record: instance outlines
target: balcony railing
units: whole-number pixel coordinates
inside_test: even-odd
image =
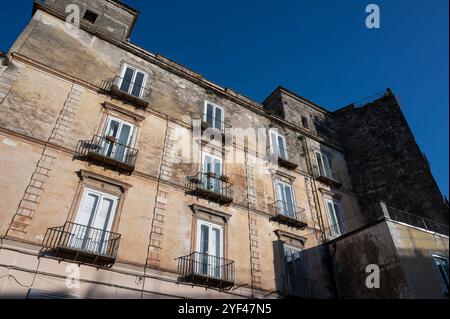
[[[415,227],[445,235],[449,237],[449,226],[445,224],[440,223],[433,220],[422,217],[408,212],[403,210],[386,205],[387,210],[387,214],[390,219],[410,225]]]
[[[138,153],[138,150],[126,145],[119,143],[115,138],[99,136],[94,136],[92,140],[79,141],[76,151],[76,157],[78,158],[87,160],[103,166],[109,167],[123,173],[131,174],[134,170]]]
[[[332,240],[371,225],[381,220],[386,219],[399,222],[428,231],[430,231],[444,235],[449,236],[449,226],[396,208],[390,206],[380,201],[367,211],[356,214],[339,223],[332,225],[325,229],[325,234],[328,240]]]
[[[272,159],[272,163],[273,161],[277,161],[279,166],[283,167],[289,170],[293,170],[297,169],[298,165],[297,163],[298,161],[298,157],[296,153],[290,152],[286,149],[282,148],[278,148],[280,149],[273,150],[271,154]],[[269,152],[271,152],[270,148],[269,147]]]
[[[283,201],[278,201],[269,205],[269,212],[271,216],[270,220],[280,223],[288,225],[288,226],[302,229],[307,227],[307,222],[306,213],[304,208],[298,207],[292,204],[289,204]]]
[[[116,96],[124,99],[140,107],[146,108],[149,103],[151,94],[151,90],[141,85],[131,81],[125,79],[117,75],[112,81],[104,81],[102,84],[102,89]]]
[[[205,129],[211,128],[219,130],[222,134],[225,134],[226,130],[231,129],[232,127],[229,123],[224,121],[220,118],[220,119],[206,114],[202,114],[201,118],[197,119],[197,120],[201,125],[202,130],[207,130]]]
[[[228,182],[228,178],[225,176],[217,176],[212,173],[204,173],[200,172],[195,175],[187,177],[186,180],[186,187],[189,194],[207,199],[208,200],[216,202],[222,205],[230,205],[233,201],[232,184]]]
[[[43,246],[48,249],[55,250],[55,255],[73,260],[91,262],[94,264],[102,264],[106,265],[111,264],[116,260],[121,235],[116,233],[111,232],[70,222],[66,222],[64,226],[51,228],[47,230],[44,240]]]
[[[313,168],[313,175],[316,180],[320,182],[333,187],[338,188],[342,186],[342,183],[339,181],[330,173],[323,172],[318,166],[314,165]]]
[[[178,258],[178,272],[180,276],[178,280],[182,281],[194,283],[222,289],[229,289],[234,286],[235,278],[235,266],[234,261],[229,260],[219,257],[197,252],[193,252],[192,254]]]

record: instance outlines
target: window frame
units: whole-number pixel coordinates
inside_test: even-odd
[[[303,128],[307,129],[308,131],[310,128],[308,118],[307,116],[301,116],[301,119]]]
[[[136,124],[129,122],[131,121],[123,120],[113,115],[108,115],[105,122],[103,133],[103,137],[106,137],[108,127],[110,127],[111,121],[116,121],[120,124],[121,130],[123,125],[125,124],[130,126],[131,128],[128,144],[125,146],[129,147],[133,147],[135,139],[136,133],[135,135],[136,129]]]
[[[279,155],[277,156],[286,160],[289,160],[289,156],[287,150],[287,141],[284,135],[273,129],[269,129],[269,133],[270,151],[272,155],[277,154]],[[274,152],[275,148],[273,144],[272,135],[273,133],[276,137],[277,147],[277,153]],[[282,155],[279,143],[279,138],[281,137],[283,144],[283,148],[284,158]]]
[[[221,176],[225,176],[224,167],[224,162],[223,158],[212,154],[207,152],[203,152],[202,156],[201,171],[201,176],[203,187],[211,191],[218,193],[222,193],[223,185],[220,179]],[[205,160],[208,155],[212,160],[219,160],[220,164],[220,173],[221,174],[217,175],[213,167],[213,172],[208,172],[205,168],[206,160]],[[207,176],[208,173],[212,173],[216,174],[215,178],[211,178]]]
[[[278,192],[280,183],[282,186],[283,184],[283,190],[285,189],[284,186],[288,186],[290,189],[292,204],[291,202],[294,216],[290,216],[286,213],[288,212],[283,211],[283,215],[290,217],[296,218],[296,209],[297,205],[296,202],[296,198],[294,190],[292,183],[286,182],[280,179],[276,179],[278,180],[275,180],[275,196],[276,202],[282,202],[282,200],[279,196],[279,192]]]
[[[224,132],[225,128],[225,123],[224,125],[225,117],[225,111],[223,107],[215,103],[205,100],[204,103],[203,121],[207,123],[207,115],[208,105],[211,105],[213,108],[213,124],[214,124],[212,128],[218,129],[221,131],[219,132]],[[221,128],[219,128],[215,127],[216,111],[216,109],[220,109],[221,111],[221,117],[220,122]]]
[[[224,233],[224,226],[220,224],[213,223],[199,218],[198,220],[197,218],[197,223],[196,228],[197,230],[195,242],[195,251],[201,253],[200,251],[201,245],[201,225],[206,226],[209,228],[208,232],[210,233],[213,228],[219,229],[220,231],[220,247],[219,256],[214,256],[220,258],[224,258],[225,243],[224,242],[225,238]],[[209,247],[208,250],[208,255],[212,256],[209,251]],[[208,242],[208,245],[210,245],[210,242]]]
[[[101,229],[107,232],[111,232],[116,218],[117,210],[119,202],[119,196],[111,194],[104,191],[100,191],[88,186],[83,188],[83,192],[78,208],[74,217],[74,223],[78,225],[77,221],[80,216],[82,210],[84,206],[88,196],[91,194],[98,196],[98,201],[93,218],[98,214],[103,198],[107,199],[112,200],[113,206],[111,212],[111,216],[109,216],[108,223],[106,229]],[[96,228],[91,225],[82,225],[87,227]],[[89,223],[93,223],[90,220]]]
[[[120,90],[125,93],[131,95],[135,85],[135,81],[136,77],[139,72],[143,74],[144,75],[144,79],[143,80],[138,98],[143,98],[143,92],[147,84],[148,76],[148,72],[145,71],[139,68],[127,63],[123,63],[121,72],[120,73],[120,78],[117,85],[118,85],[119,90]],[[130,85],[130,86],[127,92],[126,92],[121,89],[127,69],[132,69],[134,72],[134,74],[131,81],[132,85]]]
[[[346,233],[346,229],[344,212],[341,200],[335,197],[327,196],[323,196],[325,207],[327,213],[329,228],[331,230],[337,226],[338,233],[336,235],[335,230],[332,231],[334,237],[338,237],[341,236]],[[332,204],[334,216],[337,222],[337,224],[331,224],[331,211],[330,213],[329,208],[328,204],[332,203],[330,204]],[[334,205],[337,205],[339,208],[339,212],[341,216],[336,215],[336,210]]]
[[[81,208],[82,201],[85,189],[88,188],[98,192],[102,192],[118,198],[114,220],[112,225],[111,232],[117,232],[122,213],[124,202],[129,189],[132,188],[130,184],[85,170],[81,169],[77,174],[79,178],[79,181],[77,189],[74,195],[73,201],[68,213],[67,220],[69,222],[75,223],[78,212]]]
[[[204,167],[206,162],[205,159],[207,155],[213,159],[216,159],[220,161],[221,169],[221,175],[225,175],[224,168],[224,164],[223,157],[220,157],[216,155],[214,155],[208,152],[203,152],[202,157],[202,161],[201,165],[202,173],[206,174],[207,173],[211,173],[206,171],[205,172],[205,167]],[[221,176],[217,176],[218,179]]]
[[[449,282],[448,283],[449,277],[449,258],[445,256],[433,253],[432,256],[434,266],[438,276],[439,276],[442,289],[443,289],[444,294],[447,294],[447,296],[449,292],[448,288]],[[436,261],[439,260],[443,260],[446,262],[447,266],[447,278],[443,278],[441,271],[439,270],[439,266],[437,262]],[[447,282],[445,282],[445,279],[447,279]]]
[[[322,176],[335,180],[334,174],[335,176],[332,161],[332,156],[329,156],[323,152],[319,150],[314,150],[314,155],[315,161],[319,170],[319,174]],[[322,163],[322,167],[318,162],[317,155],[320,155]],[[327,171],[325,164],[326,163],[327,163],[331,176],[328,176]],[[323,160],[326,159],[326,162]],[[330,164],[331,161],[331,166]]]
[[[98,13],[90,9],[86,9],[83,15],[83,21],[85,21],[91,24],[93,24],[97,23],[100,16]],[[90,15],[92,15],[90,14],[95,15],[95,19],[96,20],[92,21],[85,16]]]

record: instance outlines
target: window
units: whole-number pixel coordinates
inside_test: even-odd
[[[114,220],[116,212],[118,197],[94,190],[89,188],[85,188],[81,203],[74,222],[74,225],[71,230],[69,246],[75,249],[104,254],[108,246],[109,236]]]
[[[302,124],[304,128],[309,129],[309,125],[307,117],[303,116],[302,117]]]
[[[197,241],[196,245],[198,252],[196,266],[197,267],[196,272],[209,277],[220,278],[222,277],[222,273],[223,243],[223,226],[218,225],[201,220],[198,220],[197,225]]]
[[[207,153],[203,153],[203,174],[204,172],[203,181],[203,187],[209,190],[220,193],[222,188],[221,186],[221,182],[220,178],[223,174],[222,163],[222,158]]]
[[[436,267],[439,273],[445,293],[448,294],[449,278],[449,267],[448,258],[446,257],[441,256],[437,255],[433,255],[433,259]]]
[[[297,248],[284,244],[284,253],[286,273],[286,279],[289,290],[290,295],[297,296],[304,296],[306,292],[306,287],[304,258],[301,249]]]
[[[118,161],[127,162],[127,160],[129,149],[132,143],[134,130],[134,125],[127,122],[110,116],[107,120],[107,123],[104,137],[104,141],[102,147],[102,154],[107,157],[112,158]]]
[[[144,88],[146,84],[147,78],[147,74],[144,72],[138,69],[128,65],[124,65],[121,76],[119,80],[119,84],[120,90],[131,95],[139,98],[143,98],[144,92]]]
[[[292,188],[289,184],[279,181],[276,182],[277,198],[278,200],[276,204],[277,206],[276,208],[278,213],[292,218],[296,218],[295,213],[294,206],[294,200]]]
[[[340,236],[345,233],[345,228],[342,207],[341,209],[341,204],[339,200],[335,198],[325,198],[325,203],[327,211],[330,228],[330,234],[332,237],[336,237]]]
[[[334,179],[333,173],[333,169],[331,157],[321,152],[317,151],[315,152],[316,156],[317,165],[319,172],[320,176],[322,176],[326,177],[330,179]]]
[[[224,125],[224,109],[216,105],[206,101],[205,104],[205,109],[203,121],[207,123],[208,127],[217,129],[219,130],[223,133],[225,128]]]
[[[277,155],[281,158],[285,160],[288,160],[288,156],[286,148],[286,142],[285,137],[276,132],[272,130],[271,132],[270,130],[270,141],[271,153]]]
[[[98,15],[95,13],[89,10],[86,10],[84,15],[83,18],[85,20],[93,24],[97,21]]]

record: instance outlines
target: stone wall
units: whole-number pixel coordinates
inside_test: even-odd
[[[370,210],[373,204],[378,201],[384,201],[391,206],[440,222],[448,224],[449,209],[432,175],[429,164],[416,142],[395,96],[389,91],[385,96],[362,107],[349,106],[336,112],[335,117],[341,141],[344,148],[348,167],[355,193],[357,193],[363,210]]]
[[[80,10],[80,23],[89,28],[117,40],[127,40],[129,37],[133,28],[138,15],[137,11],[123,4],[119,1],[109,0],[111,1],[97,0],[45,0],[43,4],[63,17],[68,16],[72,11],[67,9],[69,5],[76,5]],[[91,21],[84,19],[87,10],[97,15],[95,21]]]

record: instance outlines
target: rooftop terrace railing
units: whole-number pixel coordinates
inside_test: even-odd
[[[339,223],[330,226],[325,229],[325,234],[328,240],[332,240],[340,237],[364,227],[385,219],[403,223],[407,225],[421,229],[425,231],[430,231],[442,235],[449,236],[449,226],[427,218],[390,206],[383,202],[379,202],[378,204],[373,206],[371,210],[356,214]]]

